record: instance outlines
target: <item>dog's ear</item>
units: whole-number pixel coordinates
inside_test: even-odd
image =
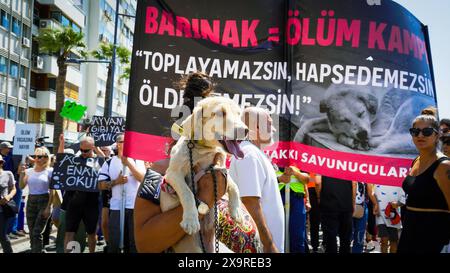
[[[328,105],[328,101],[324,99],[320,101],[320,113],[327,113],[329,109]]]
[[[202,122],[202,107],[196,106],[198,107],[195,107],[192,114],[186,118],[186,120],[180,125],[183,129],[183,136],[185,136],[191,139],[197,139],[201,138],[202,134],[202,127],[203,129]]]
[[[359,99],[363,101],[365,104],[370,114],[374,116],[376,115],[378,108],[378,101],[376,97],[374,95],[365,93],[359,93],[358,95]]]

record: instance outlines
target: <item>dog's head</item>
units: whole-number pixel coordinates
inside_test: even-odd
[[[243,158],[243,153],[239,147],[240,141],[245,139],[248,131],[247,127],[240,118],[242,110],[233,100],[222,97],[209,97],[200,101],[194,109],[192,114],[182,123],[183,131],[183,135],[196,141],[207,147],[221,147],[227,152],[234,155],[238,158]]]
[[[364,145],[368,145],[368,142],[371,135],[371,123],[375,118],[378,107],[378,101],[376,97],[370,94],[350,89],[345,89],[333,93],[320,102],[320,113],[327,113],[330,130],[336,135],[343,134],[356,140]]]

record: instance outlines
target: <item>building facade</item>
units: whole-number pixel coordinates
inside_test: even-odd
[[[87,45],[90,50],[94,50],[98,48],[101,42],[113,43],[114,39],[114,30],[116,9],[116,0],[88,0],[85,7],[85,11],[87,15],[87,29],[86,31]],[[84,65],[84,91],[81,100],[88,108],[88,118],[97,115],[103,116],[104,110],[105,93],[107,77],[107,64],[92,63]],[[124,72],[126,65],[122,65],[117,59],[116,65],[112,115],[125,117],[128,97],[128,92],[129,80],[119,78]],[[118,21],[117,44],[125,47],[132,51],[134,27],[135,19],[119,15]],[[119,13],[131,15],[135,16],[137,0],[117,0],[119,3]]]
[[[27,112],[29,101],[28,96],[30,88],[30,69],[32,65],[31,55],[32,39],[31,31],[32,27],[32,20],[33,0],[0,0],[0,105],[0,121],[2,124],[0,132],[0,140],[4,140],[11,141],[14,135],[16,122],[27,122]]]
[[[57,57],[40,51],[37,38],[41,30],[69,27],[84,34],[88,52],[96,50],[102,42],[113,43],[114,37],[115,14],[116,0],[0,0],[1,17],[0,22],[0,140],[12,140],[17,122],[36,124],[38,137],[48,137],[45,141],[50,147],[53,139],[53,135],[56,103],[56,79],[58,75]],[[88,107],[86,118],[91,118],[95,115],[103,115],[107,74],[107,64],[95,63],[83,63],[76,65],[69,64],[66,80],[65,93],[66,99],[75,101]],[[119,77],[124,73],[126,65],[121,65],[118,59],[116,65],[112,116],[126,116],[129,80]],[[118,15],[118,36],[117,43],[132,51],[134,26],[134,18]],[[65,121],[64,126],[66,140],[75,142],[80,136],[80,127],[76,122]],[[119,13],[135,16],[136,12],[137,0],[118,0],[119,4]],[[82,59],[74,51],[69,58]],[[2,134],[2,118],[4,121],[6,132]]]
[[[33,12],[32,40],[32,61],[29,108],[28,123],[34,123],[38,128],[38,136],[47,136],[46,142],[51,143],[53,139],[54,122],[56,105],[56,79],[58,75],[57,57],[40,51],[37,39],[40,30],[47,29],[61,29],[64,27],[70,27],[79,32],[84,32],[86,18],[81,1],[61,0],[35,0]],[[65,89],[65,98],[79,103],[80,93],[83,87],[83,77],[81,69],[79,65],[68,65]],[[78,126],[75,122],[65,121],[64,127],[66,138],[70,141],[75,141],[79,138]],[[75,52],[69,57],[78,59],[82,57]]]

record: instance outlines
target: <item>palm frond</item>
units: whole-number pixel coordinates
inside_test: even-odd
[[[126,66],[124,69],[123,73],[120,75],[119,79],[121,80],[126,79],[130,79],[131,70],[131,66]]]
[[[40,51],[52,54],[58,54],[67,57],[71,50],[75,49],[79,50],[83,50],[87,47],[84,42],[84,34],[80,32],[77,32],[72,29],[67,27],[61,30],[59,29],[47,29],[41,30],[37,38],[39,43],[39,47]]]
[[[123,46],[119,46],[117,49],[117,55],[119,59],[120,63],[125,64],[129,64],[130,62],[131,55],[131,51],[127,49],[127,48]]]

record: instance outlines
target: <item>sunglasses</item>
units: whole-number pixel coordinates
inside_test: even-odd
[[[48,156],[46,155],[33,155],[32,158],[37,159],[48,158]]]
[[[428,127],[429,128],[418,129],[420,128],[410,128],[409,131],[412,137],[418,137],[421,131],[422,132],[423,136],[427,137],[431,136],[434,132],[438,133],[436,129]]]
[[[448,128],[443,128],[445,129],[440,129],[441,133],[446,134],[450,131],[450,129]]]
[[[88,150],[82,149],[79,150],[83,153],[88,153],[92,150],[90,149],[86,149]]]

